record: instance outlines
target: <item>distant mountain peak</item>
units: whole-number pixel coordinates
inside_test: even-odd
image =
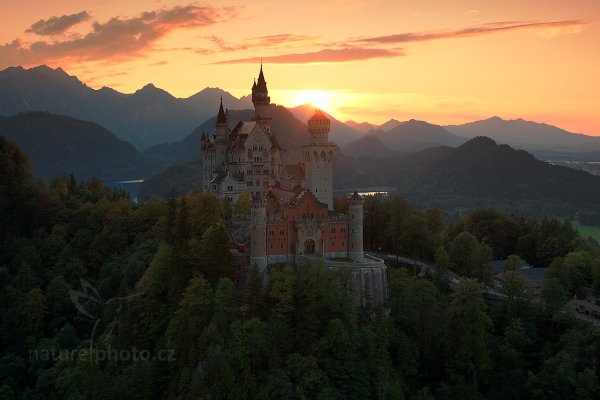
[[[463,147],[484,146],[488,147],[497,145],[496,141],[486,136],[478,136],[469,140],[460,146],[458,147]]]
[[[37,71],[54,71],[54,69],[44,64],[33,67],[28,70]]]

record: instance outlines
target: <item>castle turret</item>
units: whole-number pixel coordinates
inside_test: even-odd
[[[251,246],[250,265],[257,265],[260,271],[264,272],[267,265],[266,225],[267,221],[266,204],[266,200],[259,195],[258,195],[253,199],[251,213]]]
[[[261,61],[261,65],[258,80],[254,82],[252,89],[252,99],[255,109],[255,116],[254,120],[260,125],[267,134],[272,135],[272,120],[270,116],[270,98],[268,94],[267,84],[264,75]]]
[[[363,198],[355,191],[349,200],[349,212],[350,222],[349,226],[350,232],[349,238],[348,257],[356,261],[362,262],[364,260],[363,243]]]
[[[305,168],[305,187],[310,190],[320,202],[327,204],[329,210],[333,210],[333,192],[332,188],[333,176],[333,165],[334,157],[337,151],[337,146],[327,140],[330,127],[330,121],[321,110],[316,109],[313,116],[308,120],[309,144],[304,146],[303,157]]]
[[[216,122],[215,129],[215,160],[216,168],[224,168],[226,161],[226,151],[228,143],[228,124],[221,97],[221,100]]]

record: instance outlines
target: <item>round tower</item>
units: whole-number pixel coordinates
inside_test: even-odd
[[[310,136],[310,141],[311,145],[315,145],[319,146],[328,144],[328,136],[330,129],[330,121],[323,113],[320,109],[315,109],[313,116],[308,120],[307,125]]]
[[[350,233],[349,238],[348,257],[356,261],[362,262],[364,260],[363,243],[363,198],[355,191],[349,200],[349,216],[350,220],[349,225]]]
[[[309,144],[304,146],[303,157],[305,168],[305,188],[311,191],[320,202],[327,204],[329,210],[333,210],[333,165],[334,157],[337,152],[337,146],[328,141],[328,137],[330,126],[330,121],[321,110],[315,109],[314,115],[308,120],[307,125],[309,133]]]
[[[255,116],[254,120],[260,125],[267,134],[271,135],[272,131],[271,126],[272,120],[270,116],[270,98],[268,94],[267,84],[264,75],[261,62],[260,70],[259,74],[258,81],[255,81],[252,87],[252,99],[255,109]]]
[[[266,242],[267,217],[266,208],[266,199],[263,199],[259,194],[253,199],[251,213],[251,246],[250,265],[256,264],[261,272],[264,272],[267,265],[267,256],[266,251],[267,247]]]

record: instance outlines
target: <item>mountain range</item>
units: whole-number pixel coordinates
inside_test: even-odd
[[[397,124],[396,126],[386,131],[382,129],[371,131],[355,141],[350,143],[344,148],[344,152],[350,155],[357,156],[387,157],[399,153],[413,152],[433,147],[442,146],[449,146],[454,147],[464,143],[466,139],[455,135],[449,132],[441,126],[430,124],[424,121],[411,120]]]
[[[589,173],[555,165],[537,159],[531,154],[523,150],[517,150],[505,144],[498,144],[488,137],[476,137],[455,148],[442,146],[386,158],[355,158],[343,155],[337,158],[334,170],[334,181],[338,192],[347,192],[359,188],[387,187],[424,207],[433,206],[448,210],[466,207],[495,207],[510,212],[520,212],[527,215],[572,215],[580,209],[600,209],[600,178]]]
[[[139,148],[147,148],[153,144],[175,142],[183,138],[204,121],[216,114],[221,96],[226,106],[233,109],[244,109],[252,106],[248,98],[238,99],[223,90],[212,88],[207,88],[188,98],[180,99],[150,84],[131,94],[124,94],[107,87],[96,90],[89,87],[60,68],[54,69],[44,66],[32,68],[12,67],[0,72],[0,115],[9,116],[19,112],[42,111],[65,115],[98,123],[115,133],[119,138],[127,141]]]
[[[187,98],[177,98],[150,83],[132,94],[125,94],[106,87],[96,90],[87,86],[76,77],[70,76],[60,68],[53,69],[46,66],[33,68],[11,67],[0,72],[0,115],[9,116],[19,112],[42,111],[71,116],[80,119],[96,122],[115,134],[120,139],[128,141],[139,149],[147,149],[156,145],[170,143],[181,146],[180,142],[198,129],[213,130],[211,125],[205,122],[214,117],[221,97],[229,111],[251,109],[252,105],[249,95],[239,99],[220,88],[206,88]],[[331,122],[330,139],[352,155],[378,157],[410,152],[441,145],[456,146],[475,136],[487,136],[501,143],[506,143],[516,148],[528,150],[541,159],[592,161],[600,160],[600,139],[582,134],[574,134],[553,126],[524,120],[503,120],[497,117],[460,125],[440,126],[413,120],[402,122],[393,118],[381,125],[348,121],[344,123],[329,115]],[[304,123],[312,114],[313,108],[307,104],[289,109],[297,119]],[[190,160],[190,156],[181,156],[178,161]],[[163,155],[157,156],[173,160],[177,157]],[[167,151],[168,145],[157,148]]]

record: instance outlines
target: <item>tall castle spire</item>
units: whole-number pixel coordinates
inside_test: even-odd
[[[270,98],[268,94],[267,84],[265,79],[261,60],[259,75],[257,81],[255,81],[252,87],[252,99],[255,109],[255,116],[254,120],[271,136],[271,119],[269,110],[270,108]]]
[[[226,124],[227,122],[227,117],[224,110],[223,105],[222,97],[221,95],[220,105],[219,109],[216,123],[217,125],[222,124]]]

